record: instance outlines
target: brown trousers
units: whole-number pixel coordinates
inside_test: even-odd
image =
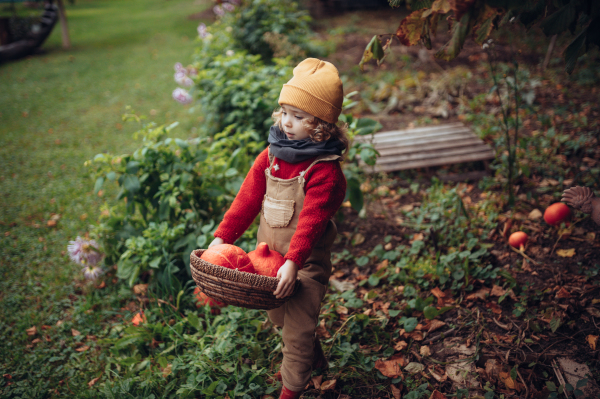
[[[323,235],[315,245],[309,257],[298,274],[301,284],[296,293],[281,307],[268,311],[269,318],[276,325],[282,327],[283,345],[283,361],[280,369],[284,386],[293,391],[300,391],[304,389],[310,377],[314,354],[314,336],[322,301],[324,297],[332,270],[330,249],[338,232],[333,221],[329,221]],[[271,250],[276,250],[283,255],[287,253],[291,239],[295,231],[305,198],[304,187],[304,175],[316,162],[337,161],[340,156],[319,156],[300,176],[290,179],[282,179],[272,176],[270,172],[276,161],[270,152],[270,166],[266,171],[267,188],[262,208],[260,225],[257,237],[258,243],[266,242]]]

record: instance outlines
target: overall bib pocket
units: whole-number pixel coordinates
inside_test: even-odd
[[[268,226],[272,228],[280,228],[288,226],[294,215],[295,200],[286,200],[274,199],[265,194],[262,206],[262,213]]]

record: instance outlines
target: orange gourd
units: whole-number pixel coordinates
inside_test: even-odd
[[[548,224],[553,225],[557,225],[565,221],[571,216],[571,212],[569,207],[565,203],[558,202],[549,206],[544,213],[544,219]]]
[[[282,255],[276,251],[270,250],[267,243],[262,242],[258,244],[255,250],[249,253],[248,255],[251,260],[255,270],[258,274],[271,277],[276,277],[279,269],[285,261]]]
[[[226,306],[226,304],[209,297],[201,291],[199,287],[196,287],[194,291],[194,295],[196,299],[196,308],[200,308],[208,304],[212,308],[210,313],[219,313],[218,309],[222,307]]]
[[[244,250],[234,245],[228,244],[220,244],[207,249],[200,258],[212,264],[225,267],[231,269],[237,269],[240,271],[256,274],[251,260]]]
[[[524,247],[528,240],[528,235],[521,231],[517,231],[519,232],[512,233],[508,240],[509,244],[510,245],[515,248],[520,249]]]

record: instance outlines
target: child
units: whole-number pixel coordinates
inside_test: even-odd
[[[337,233],[336,225],[331,220],[345,198],[346,182],[340,166],[340,160],[348,145],[345,126],[337,126],[343,100],[343,87],[336,68],[328,62],[310,58],[301,62],[293,71],[293,77],[281,90],[279,101],[280,109],[273,113],[274,124],[270,129],[268,140],[270,144],[256,159],[230,208],[214,234],[215,238],[209,247],[224,243],[232,243],[241,236],[260,212],[260,222],[257,239],[283,255],[285,260],[277,275],[280,281],[274,294],[279,299],[292,293],[297,276],[301,282],[300,288],[282,307],[268,311],[271,322],[283,328],[283,362],[280,370],[283,384],[280,399],[298,398],[309,380],[312,367],[327,364],[314,334],[321,306],[331,272],[330,249]]]

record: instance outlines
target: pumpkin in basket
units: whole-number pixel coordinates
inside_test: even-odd
[[[219,244],[208,249],[202,254],[201,259],[212,264],[232,269],[238,269],[239,271],[257,274],[250,259],[243,249],[231,244]]]
[[[248,255],[251,260],[255,270],[258,274],[270,277],[276,277],[279,269],[283,265],[285,260],[281,254],[276,251],[270,250],[267,243],[261,241],[253,252],[248,253]]]
[[[196,308],[200,308],[208,304],[211,308],[211,313],[215,314],[220,312],[219,308],[226,306],[226,304],[209,297],[201,291],[199,287],[195,287],[194,294],[196,301]]]

